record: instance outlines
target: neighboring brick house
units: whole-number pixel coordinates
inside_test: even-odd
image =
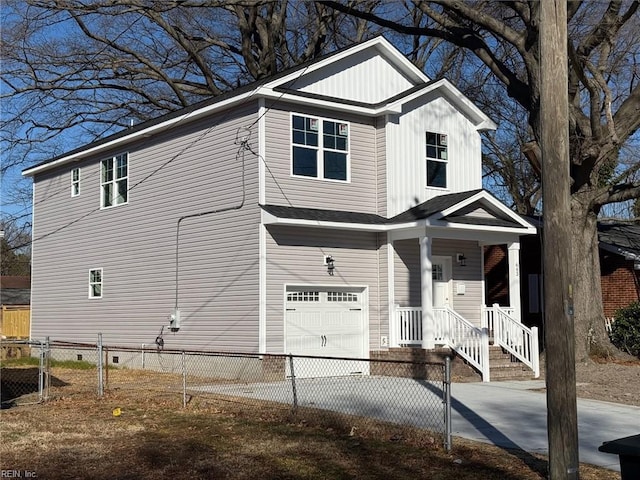
[[[601,277],[604,313],[605,317],[613,317],[617,309],[627,306],[632,302],[640,299],[640,223],[624,223],[602,222],[599,226]]]
[[[602,222],[598,224],[600,247],[601,280],[604,312],[604,317],[613,317],[616,310],[640,299],[640,223]],[[526,325],[541,327],[542,293],[540,274],[542,270],[541,240],[539,235],[521,238],[521,250],[520,254],[521,278],[522,320]],[[506,249],[504,245],[491,245],[484,248],[484,263],[486,287],[485,292],[485,301],[488,306],[496,303],[509,306],[508,283],[508,275]],[[542,222],[528,217],[529,222],[541,230]]]

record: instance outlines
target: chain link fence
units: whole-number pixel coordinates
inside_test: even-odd
[[[38,347],[31,346],[30,356],[42,359],[35,376],[54,386],[53,395],[102,395],[112,392],[140,392],[141,396],[179,398],[183,407],[187,407],[194,398],[224,402],[256,411],[281,411],[304,417],[345,420],[356,428],[382,423],[428,430],[441,438],[446,449],[451,448],[451,430],[450,367],[448,358],[442,363],[374,359],[335,358],[291,355],[256,354],[222,352],[170,350],[143,345],[138,348],[103,345],[100,337],[96,344],[83,344],[57,341],[37,343]],[[14,397],[21,392],[17,381],[11,384]],[[44,386],[38,398],[40,402],[50,394]],[[3,363],[3,403],[5,385]]]
[[[48,374],[49,368],[49,346],[46,342],[19,340],[12,340],[8,341],[0,341],[0,409],[9,408],[15,406],[34,404],[47,400],[51,379]]]

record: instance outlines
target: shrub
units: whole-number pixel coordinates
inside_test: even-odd
[[[626,307],[620,309],[615,312],[614,320],[610,337],[613,344],[619,349],[640,358],[640,302],[634,302]]]

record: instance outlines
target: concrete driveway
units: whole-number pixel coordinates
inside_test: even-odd
[[[546,398],[544,381],[521,381],[517,382],[471,383],[453,383],[452,388],[452,435],[508,448],[517,448],[530,453],[548,454],[546,419]],[[441,430],[442,393],[436,384],[395,377],[349,377],[337,378],[297,379],[296,398],[299,405],[370,417],[393,422]],[[599,452],[598,448],[603,442],[640,433],[640,407],[636,407],[597,401],[578,399],[579,457],[581,461],[619,471],[618,456]],[[276,382],[238,385],[210,385],[191,388],[201,391],[293,404],[293,394],[290,382]]]

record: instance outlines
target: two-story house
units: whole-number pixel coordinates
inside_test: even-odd
[[[230,351],[369,358],[370,354],[402,346],[430,349],[437,345],[450,345],[486,375],[487,327],[503,333],[491,333],[508,346],[521,349],[526,332],[519,331],[518,238],[536,230],[481,187],[481,131],[495,129],[494,123],[446,80],[431,81],[386,40],[380,36],[188,108],[129,128],[23,171],[34,179],[32,306],[32,337],[94,342],[99,331],[110,344],[133,346],[152,343],[164,326],[164,348],[201,348]],[[484,306],[483,245],[508,244],[512,308],[498,311]],[[299,376],[323,375],[322,367],[310,368]]]

